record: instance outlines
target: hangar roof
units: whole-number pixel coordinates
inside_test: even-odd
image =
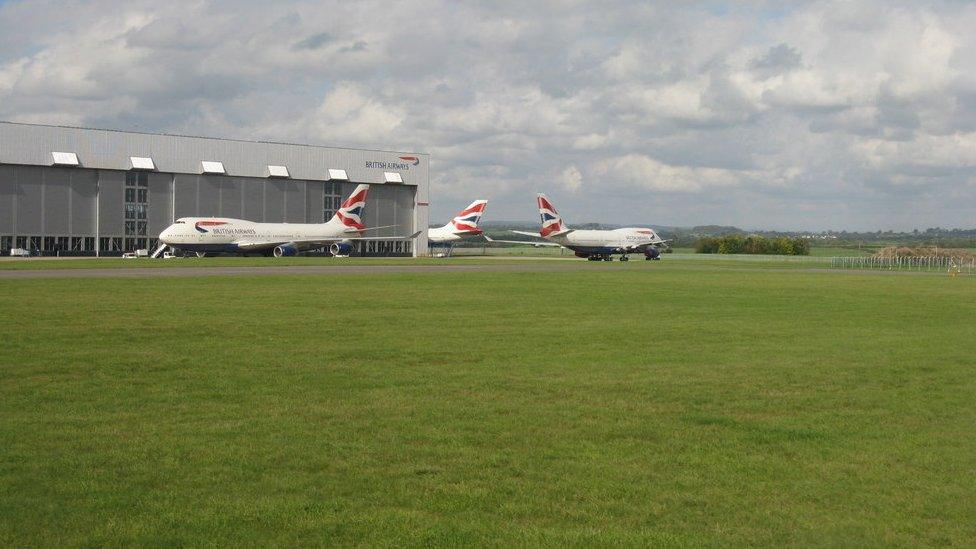
[[[20,123],[0,121],[0,164],[41,165],[75,165],[86,168],[115,170],[150,169],[161,172],[194,174],[220,173],[218,166],[229,176],[258,177],[286,177],[309,180],[331,180],[344,171],[349,181],[378,184],[396,183],[396,178],[387,174],[398,173],[405,185],[424,185],[428,181],[429,154],[226,139]]]

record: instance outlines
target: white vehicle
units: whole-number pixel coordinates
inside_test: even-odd
[[[121,257],[124,259],[134,259],[140,257],[134,252],[124,252]]]
[[[619,254],[621,262],[629,259],[628,254],[643,253],[647,260],[660,259],[658,247],[666,245],[667,241],[660,238],[651,228],[623,228],[611,230],[576,230],[568,228],[549,199],[544,194],[538,193],[537,199],[541,220],[541,229],[539,233],[516,231],[512,232],[544,239],[547,242],[498,241],[485,237],[492,242],[513,242],[538,246],[561,246],[574,251],[576,256],[590,260],[612,261],[614,254]]]
[[[22,248],[12,248],[8,254],[12,257],[30,257],[30,254],[29,250]]]
[[[227,218],[205,218],[191,217],[181,218],[161,232],[159,239],[163,246],[193,252],[200,256],[210,252],[222,252],[237,253],[250,252],[265,253],[276,257],[293,256],[300,252],[329,246],[335,256],[347,255],[352,251],[352,241],[385,240],[409,240],[415,238],[420,232],[407,236],[383,237],[361,237],[363,232],[386,227],[366,228],[361,220],[369,185],[358,185],[329,222],[318,224],[263,223]]]

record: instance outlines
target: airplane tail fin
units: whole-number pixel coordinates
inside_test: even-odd
[[[558,212],[546,195],[538,192],[537,199],[541,221],[540,235],[544,237],[568,231],[568,228]]]
[[[478,226],[481,218],[487,206],[488,200],[475,200],[448,223],[445,228],[456,234],[460,233],[469,234],[477,234],[482,232]]]
[[[343,224],[349,231],[362,231],[366,229],[362,222],[362,217],[369,188],[370,185],[360,184],[342,204],[340,208],[335,214],[330,222],[337,222]]]

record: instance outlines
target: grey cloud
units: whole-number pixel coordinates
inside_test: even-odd
[[[184,50],[193,50],[200,49],[213,44],[214,37],[208,34],[206,28],[190,28],[185,21],[175,18],[162,18],[154,21],[142,27],[127,33],[126,44],[131,47],[159,50],[173,49]]]
[[[296,50],[311,49],[317,49],[327,44],[332,43],[334,39],[331,34],[325,32],[315,34],[297,42],[293,45],[292,49]]]
[[[957,205],[976,198],[976,94],[969,51],[976,49],[976,7],[960,3],[865,0],[840,5],[801,1],[786,9],[759,3],[729,9],[665,2],[558,3],[450,4],[435,0],[390,2],[210,1],[168,4],[93,0],[73,17],[45,19],[50,6],[42,1],[0,6],[0,118],[431,152],[433,217],[445,218],[476,196],[491,199],[494,219],[535,219],[532,192],[548,190],[571,221],[635,222],[680,225],[723,223],[754,227],[837,228],[888,228],[892,222],[931,225],[972,224],[972,217]],[[564,183],[566,172],[580,185],[574,195]],[[674,181],[641,181],[642,173]]]
[[[789,71],[800,66],[802,61],[802,57],[798,49],[785,43],[782,43],[769,49],[764,56],[756,58],[750,63],[750,68],[759,73],[766,78]]]
[[[365,51],[368,47],[368,43],[364,41],[358,41],[351,45],[340,48],[340,52],[344,53],[348,53]]]

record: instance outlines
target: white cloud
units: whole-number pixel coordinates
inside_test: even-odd
[[[391,134],[397,134],[404,115],[398,106],[384,103],[359,85],[347,82],[341,82],[325,96],[321,104],[309,120],[319,135],[326,138],[343,140],[348,142],[373,143],[381,141]]]
[[[530,194],[552,187],[578,217],[596,221],[653,221],[672,224],[723,223],[820,229],[827,219],[837,227],[885,227],[911,204],[919,225],[972,225],[972,215],[955,206],[974,199],[976,107],[976,4],[945,1],[811,1],[767,10],[766,4],[697,5],[617,1],[609,4],[514,4],[505,9],[432,0],[340,2],[194,0],[174,3],[92,0],[68,12],[50,0],[0,3],[0,115],[2,119],[426,151],[432,153],[433,217],[446,216],[475,195],[491,198],[495,219],[534,218]],[[876,206],[878,191],[887,195],[889,212]],[[849,216],[849,225],[835,223],[840,211]],[[618,202],[589,199],[611,193]]]
[[[583,182],[583,176],[579,169],[575,166],[571,166],[563,170],[559,178],[560,182],[566,190],[575,194],[581,190]]]
[[[697,192],[710,187],[723,187],[737,185],[742,179],[742,174],[730,170],[668,165],[641,154],[630,154],[596,162],[593,169],[596,176],[610,182],[623,182],[650,190],[668,192]]]

